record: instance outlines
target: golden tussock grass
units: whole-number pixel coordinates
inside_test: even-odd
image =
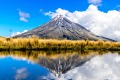
[[[120,50],[120,42],[116,42],[104,41],[101,40],[97,41],[81,40],[65,40],[49,39],[40,39],[36,37],[32,37],[28,38],[0,38],[0,50]]]

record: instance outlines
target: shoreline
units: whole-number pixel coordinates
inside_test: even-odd
[[[18,51],[16,50],[20,51],[33,50],[37,51],[42,50],[103,50],[107,51],[105,50],[114,51],[120,51],[120,42],[103,41],[101,40],[96,41],[84,40],[65,40],[49,39],[40,39],[36,37],[33,38],[33,37],[29,38],[0,38],[0,51],[15,51],[13,50]]]

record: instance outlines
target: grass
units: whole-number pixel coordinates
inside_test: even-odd
[[[81,40],[64,40],[48,39],[40,39],[36,37],[33,37],[29,38],[0,38],[0,50],[120,50],[120,42],[116,42],[104,41],[101,40],[97,41]]]

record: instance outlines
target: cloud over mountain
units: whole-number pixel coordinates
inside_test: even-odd
[[[55,17],[57,15],[62,15],[72,21],[80,24],[84,26],[85,26],[85,28],[89,29],[89,30],[97,35],[106,37],[120,41],[120,22],[119,24],[120,18],[120,12],[116,10],[110,10],[107,12],[103,12],[99,10],[97,6],[93,5],[91,5],[84,11],[77,11],[71,12],[67,10],[59,8],[54,12],[48,11],[50,12],[45,13],[45,15],[51,16],[51,18]]]
[[[19,35],[28,31],[29,30],[25,30],[22,32],[14,32],[10,35],[13,36]]]

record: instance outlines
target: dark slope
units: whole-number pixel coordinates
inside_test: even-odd
[[[97,36],[92,33],[88,30],[80,25],[76,23],[74,23],[69,20],[68,19],[61,16],[58,16],[52,19],[52,20],[45,24],[41,26],[39,26],[39,27],[27,32],[20,35],[14,36],[17,37],[26,37],[33,36],[33,35],[37,36],[41,38],[47,38],[58,39],[62,39],[77,40],[81,39],[83,40],[87,39],[92,40],[100,40],[98,39],[106,40],[110,40],[111,42],[111,39],[106,38]]]

